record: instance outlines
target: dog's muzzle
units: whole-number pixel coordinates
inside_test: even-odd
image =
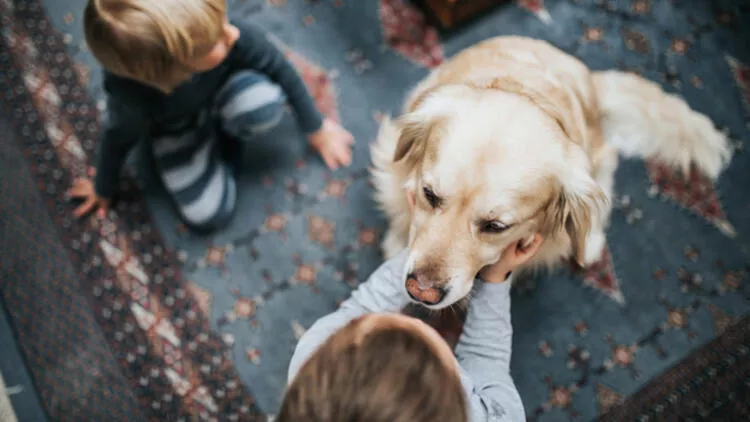
[[[422,281],[412,273],[407,276],[406,285],[406,289],[410,297],[415,301],[428,305],[438,305],[446,296],[449,290],[444,287],[435,287],[434,283]]]

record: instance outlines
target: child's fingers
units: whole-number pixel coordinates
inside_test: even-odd
[[[541,245],[543,238],[540,234],[534,234],[531,242],[527,243],[525,239],[520,240],[518,245],[515,249],[515,253],[511,254],[514,266],[520,265],[524,263],[533,257],[536,253]]]
[[[351,164],[352,160],[352,154],[350,149],[349,148],[345,148],[344,150],[340,152],[339,159],[342,164],[347,167]]]
[[[336,170],[338,167],[335,157],[332,153],[326,150],[322,150],[324,151],[321,151],[321,155],[327,167],[332,170]]]
[[[96,201],[94,198],[88,198],[87,200],[76,208],[73,213],[76,218],[79,218],[88,213],[95,207]]]
[[[85,196],[89,194],[90,190],[85,180],[80,179],[76,179],[71,187],[68,191],[68,194],[75,197]]]

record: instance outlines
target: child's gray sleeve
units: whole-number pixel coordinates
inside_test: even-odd
[[[342,304],[338,310],[320,319],[311,326],[299,340],[289,366],[288,375],[288,382],[292,381],[301,367],[307,360],[330,336],[356,318],[368,313],[387,312],[398,312],[408,304],[409,300],[403,285],[403,271],[407,254],[405,251],[383,264]]]
[[[477,280],[472,298],[470,302],[467,316],[463,331],[455,350],[461,370],[461,378],[469,403],[471,421],[525,421],[525,413],[522,402],[509,371],[512,343],[512,330],[510,312],[510,294],[511,280],[501,283],[485,283]]]

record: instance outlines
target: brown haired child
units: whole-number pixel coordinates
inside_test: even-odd
[[[418,320],[398,313],[410,300],[403,283],[406,252],[386,262],[369,277],[337,311],[317,321],[300,340],[291,361],[288,376],[290,381],[276,422],[308,421],[313,422],[409,422],[524,421],[525,417],[522,403],[509,372],[512,338],[510,299],[511,271],[534,255],[542,241],[538,234],[529,245],[523,246],[520,242],[508,249],[497,263],[482,270],[475,285],[463,331],[454,353],[435,330]]]

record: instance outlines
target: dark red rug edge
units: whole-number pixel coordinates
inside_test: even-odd
[[[601,417],[600,421],[628,421],[645,420],[652,421],[675,420],[750,420],[750,316],[745,316],[737,321],[722,333],[652,380],[636,393],[626,398],[624,402]]]
[[[18,51],[18,44],[26,42],[34,46],[38,53],[38,61],[46,67],[52,84],[64,83],[68,89],[58,91],[61,101],[60,114],[69,120],[75,134],[80,140],[96,139],[98,113],[93,100],[75,72],[65,71],[74,69],[74,62],[67,50],[62,35],[55,30],[42,5],[38,0],[10,2],[11,10],[3,10],[2,27],[12,30],[24,29],[15,34],[15,46],[11,46],[5,38],[0,38],[2,60],[17,72],[9,72],[0,79],[0,92],[14,92],[13,100],[8,96],[2,95],[11,120],[13,110],[34,110],[35,93],[27,92],[24,83],[25,71],[33,67]],[[192,386],[196,382],[208,388],[207,394],[212,395],[219,408],[210,413],[222,417],[240,411],[232,420],[265,420],[258,410],[251,395],[242,384],[231,362],[226,363],[227,351],[221,338],[209,330],[208,320],[201,315],[184,318],[199,309],[193,296],[176,294],[185,284],[176,257],[165,246],[157,230],[151,230],[151,234],[143,237],[142,242],[133,242],[134,254],[139,255],[143,246],[162,248],[165,252],[161,257],[144,266],[150,276],[160,275],[169,279],[155,288],[162,297],[170,295],[179,299],[169,306],[161,306],[172,320],[193,320],[176,329],[186,337],[181,352],[198,367],[220,356],[223,364],[208,375],[189,371],[186,375]],[[71,181],[69,172],[60,179],[56,195],[42,189],[50,176],[37,173],[33,161],[46,152],[54,152],[50,139],[39,139],[38,133],[44,132],[44,113],[36,111],[34,121],[15,121],[14,132],[26,145],[37,144],[37,151],[31,152],[24,150],[50,214],[58,225],[60,238],[68,245],[74,242],[75,223],[60,224],[60,206],[66,205],[62,194]],[[68,246],[67,253],[71,256],[82,277],[90,279],[82,287],[91,289],[116,277],[119,269],[107,264],[105,256],[91,247],[74,250]],[[114,338],[114,331],[102,328],[108,336],[107,344],[135,391],[139,380],[149,376],[154,365],[140,365],[128,361],[128,350],[121,349],[121,345],[133,346],[151,333],[135,333],[130,342]],[[92,300],[92,311],[103,328],[116,322],[138,324],[128,307],[108,307],[117,311],[102,317],[103,303],[96,304],[90,289],[87,293]],[[201,393],[189,389],[178,402],[179,408],[174,416],[194,418],[200,415],[190,412],[206,408],[200,402]],[[151,419],[160,419],[167,416],[151,406],[145,406],[152,401],[144,398],[142,391],[135,392],[144,411]],[[118,225],[153,226],[149,216],[146,212],[139,212],[131,219]],[[83,254],[97,254],[98,261],[106,263],[97,269],[89,268],[91,257]],[[146,354],[152,358],[164,360],[164,353],[148,350]],[[131,186],[128,193],[139,203],[143,200]],[[84,145],[87,152],[95,151],[95,140],[92,145]],[[223,386],[231,382],[235,391],[227,391]],[[188,343],[189,339],[197,339],[197,347]],[[111,297],[106,299],[113,305],[116,301]],[[59,160],[53,160],[63,170]],[[46,409],[55,415],[56,409]],[[121,293],[114,289],[112,296]],[[55,400],[42,400],[49,404]],[[66,418],[74,415],[57,415]],[[93,239],[92,246],[100,239]],[[162,380],[169,378],[162,373]]]

